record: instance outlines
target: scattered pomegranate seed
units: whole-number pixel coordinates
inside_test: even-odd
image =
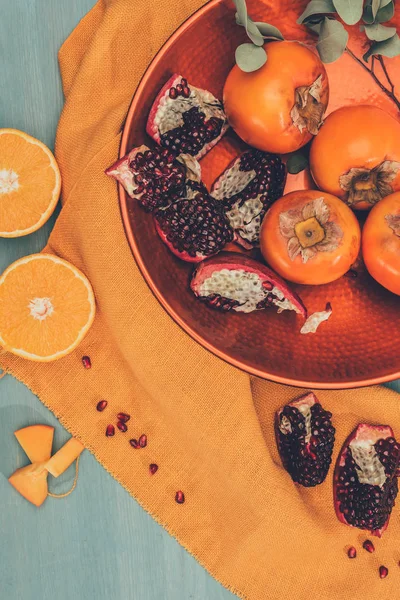
[[[125,423],[127,423],[130,419],[130,415],[122,412],[120,413],[118,413],[117,416],[118,421]]]
[[[100,412],[104,411],[108,404],[109,403],[105,400],[102,400],[98,402],[97,406],[97,410]]]
[[[379,567],[379,574],[381,579],[383,579],[387,577],[388,573],[388,568],[382,565],[382,566]]]
[[[179,504],[183,504],[185,501],[185,497],[183,492],[182,491],[178,491],[176,492],[175,501]]]
[[[114,425],[111,424],[107,426],[106,431],[106,435],[107,437],[111,437],[114,436],[115,432],[115,430]]]
[[[352,546],[352,547],[349,548],[347,553],[349,558],[351,559],[356,558],[357,554],[356,548]]]
[[[367,552],[372,553],[376,550],[375,549],[373,542],[369,540],[365,540],[363,544],[363,547]]]
[[[128,428],[126,424],[127,423],[121,422],[123,421],[118,421],[117,425],[118,429],[122,432],[126,432]]]
[[[90,369],[91,367],[91,361],[89,357],[90,356],[83,356],[82,359],[82,363],[85,369]]]
[[[144,434],[142,434],[139,439],[139,444],[141,448],[145,448],[147,445],[147,436]]]
[[[150,464],[149,469],[151,474],[153,475],[157,472],[158,468],[158,465],[156,464]]]
[[[140,449],[140,446],[138,440],[134,439],[131,439],[130,441],[130,445],[134,448],[136,449]]]

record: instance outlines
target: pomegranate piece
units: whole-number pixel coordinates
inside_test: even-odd
[[[83,356],[82,359],[82,363],[85,369],[90,369],[91,367],[91,361],[89,356]]]
[[[128,428],[125,422],[121,421],[118,421],[117,425],[118,429],[122,432],[126,432]]]
[[[153,463],[154,464],[150,464],[149,469],[151,475],[154,475],[158,470],[158,465]]]
[[[349,558],[351,559],[356,558],[357,554],[356,548],[352,546],[352,547],[349,548],[347,553]]]
[[[161,238],[171,251],[182,260],[189,262],[199,262],[210,256],[215,255],[223,249],[225,245],[233,240],[233,232],[225,216],[210,196],[202,184],[190,184],[190,197],[176,201],[164,209],[159,209],[155,214],[156,229]]]
[[[108,404],[109,403],[105,400],[100,400],[102,401],[99,401],[96,408],[97,408],[97,411],[102,412],[104,411]]]
[[[132,447],[136,449],[140,449],[140,445],[137,439],[131,439],[129,442]]]
[[[283,465],[290,475],[293,481],[307,487],[313,487],[320,484],[325,480],[331,463],[335,437],[335,430],[331,420],[332,414],[322,407],[314,393],[309,393],[277,410],[275,430],[278,448]]]
[[[106,429],[106,435],[107,437],[111,437],[115,435],[115,429],[114,425],[110,424],[109,424]]]
[[[379,567],[379,574],[381,579],[383,579],[387,577],[388,575],[388,568],[382,565],[382,566]]]
[[[370,531],[373,535],[380,537],[387,527],[398,491],[397,473],[400,460],[400,445],[394,438],[393,430],[388,426],[374,426],[360,423],[345,442],[337,460],[334,477],[334,503],[337,516],[341,522],[361,529]]]
[[[209,92],[192,86],[178,74],[174,74],[163,87],[156,98],[151,109],[147,124],[147,133],[159,144],[177,154],[185,153],[199,159],[207,153],[221,138],[228,128],[227,119],[223,109],[222,103]]]
[[[279,156],[256,150],[250,150],[245,152],[233,161],[219,178],[214,183],[211,192],[212,197],[221,203],[231,225],[235,232],[236,240],[239,244],[248,249],[259,246],[259,235],[262,221],[266,212],[270,205],[282,196],[286,179],[286,168]]]
[[[130,415],[122,412],[121,412],[117,414],[117,417],[118,421],[125,423],[127,423],[130,419]]]
[[[142,434],[139,439],[139,444],[141,448],[145,448],[147,445],[147,436],[144,434]]]
[[[174,153],[158,147],[152,150],[143,145],[132,150],[106,170],[106,174],[121,183],[131,198],[136,199],[146,211],[151,212],[160,207],[164,207],[186,195],[186,186],[189,181],[200,181],[201,175],[200,165],[192,157],[183,155],[177,159]]]
[[[307,313],[306,309],[298,295],[276,274],[264,265],[239,253],[228,252],[210,259],[199,265],[192,276],[191,289],[198,298],[209,306],[226,312],[232,311],[248,313],[274,306],[281,312],[285,310],[292,310],[306,318]]]
[[[375,549],[373,542],[369,540],[365,540],[363,543],[363,547],[367,552],[372,553],[376,550]]]
[[[175,501],[179,504],[183,504],[185,501],[185,497],[183,492],[181,491],[177,491],[175,497]]]

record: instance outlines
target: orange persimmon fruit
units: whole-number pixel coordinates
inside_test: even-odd
[[[310,155],[310,165],[313,178],[319,188],[340,198],[352,208],[359,210],[368,210],[386,196],[400,189],[400,122],[380,108],[367,105],[360,105],[340,108],[329,115],[312,143]]]
[[[244,72],[236,64],[228,76],[224,89],[224,107],[230,124],[239,136],[250,145],[261,150],[282,154],[297,150],[308,142],[318,133],[329,98],[329,87],[327,75],[323,64],[317,55],[301,43],[289,41],[269,42],[265,47],[268,59],[264,66],[253,72]]]
[[[358,256],[361,240],[360,226],[353,212],[338,197],[316,190],[302,190],[287,194],[273,204],[266,214],[261,228],[260,243],[262,254],[269,265],[278,273],[287,280],[302,284],[318,285],[331,282],[339,278],[347,272]]]
[[[395,294],[400,295],[400,192],[389,195],[379,202],[370,212],[365,223],[362,234],[362,251],[365,264],[371,276],[383,286]]]

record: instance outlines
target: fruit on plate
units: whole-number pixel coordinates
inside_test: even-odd
[[[335,437],[335,429],[332,423],[332,414],[323,408],[315,394],[311,392],[279,409],[276,414],[275,429],[278,449],[284,467],[290,475],[293,481],[307,487],[313,487],[320,484],[325,480],[331,463]]]
[[[166,206],[186,194],[186,187],[190,181],[200,182],[201,176],[201,169],[199,163],[189,155],[182,155],[176,159],[175,154],[166,149],[158,147],[151,149],[143,145],[133,149],[126,155],[117,161],[104,172],[121,183],[131,198],[136,199],[146,211],[151,212],[158,208]]]
[[[374,206],[368,215],[362,234],[362,252],[365,264],[372,277],[391,292],[400,295],[400,192],[387,196]]]
[[[305,317],[307,313],[306,309],[299,296],[274,272],[259,262],[240,253],[229,252],[221,254],[202,263],[194,272],[191,282],[191,289],[198,298],[210,307],[227,312],[232,310],[238,312],[248,313],[274,306],[280,313],[284,310],[291,310]]]
[[[281,154],[292,152],[303,146],[318,133],[329,98],[329,86],[326,71],[318,56],[301,43],[289,41],[267,43],[266,49],[269,58],[264,66],[254,72],[244,72],[235,64],[226,81],[223,96],[225,109],[229,123],[240,137],[250,145],[261,150]]]
[[[51,454],[54,432],[54,428],[46,425],[39,424],[26,427],[18,430],[14,432],[14,435],[32,463],[39,463],[49,460]]]
[[[147,124],[147,133],[160,145],[177,154],[189,154],[198,159],[205,155],[221,138],[227,130],[228,126],[222,103],[208,91],[197,88],[189,84],[187,80],[178,74],[174,74],[161,89],[154,102],[150,112]]]
[[[23,132],[13,129],[0,129],[0,237],[12,238],[27,235],[39,229],[50,218],[57,204],[61,188],[61,178],[59,169],[53,154],[43,143]]]
[[[221,251],[227,243],[231,242],[234,236],[233,231],[225,215],[216,202],[212,199],[203,185],[193,183],[188,197],[180,199],[171,204],[167,207],[157,210],[154,216],[157,231],[163,241],[173,253],[181,259],[188,262],[198,262]]]
[[[211,196],[221,204],[235,233],[235,239],[239,244],[248,249],[259,246],[259,235],[261,224],[267,209],[275,201],[282,196],[286,179],[286,168],[279,156],[270,154],[257,150],[248,150],[234,160],[212,185]]]
[[[337,516],[342,523],[367,530],[371,533],[380,537],[387,527],[392,509],[398,492],[398,484],[397,477],[400,459],[400,444],[395,440],[393,430],[388,426],[376,426],[365,424],[359,424],[345,442],[337,460],[334,476],[334,503]]]
[[[355,210],[368,210],[387,195],[400,190],[400,122],[384,111],[376,107],[367,105],[355,105],[341,108],[330,114],[311,146],[310,161],[311,172],[319,188],[339,197]]]
[[[0,278],[0,346],[5,350],[30,360],[46,362],[61,358],[74,350],[87,334],[95,315],[95,302],[92,288],[86,277],[75,267],[66,261],[51,254],[34,254],[16,261],[7,268]]]
[[[315,285],[329,283],[339,278],[347,272],[355,261],[359,253],[361,236],[360,227],[354,213],[338,198],[324,192],[315,190],[301,190],[284,196],[273,204],[265,216],[260,233],[260,244],[263,255],[268,264],[284,278],[297,283]]]

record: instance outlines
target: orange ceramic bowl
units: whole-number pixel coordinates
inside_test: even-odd
[[[119,186],[120,205],[127,238],[135,258],[150,288],[171,317],[195,340],[224,360],[252,374],[278,382],[300,386],[330,389],[358,387],[400,378],[400,321],[399,298],[382,287],[370,277],[364,268],[358,267],[358,277],[344,277],[333,283],[322,286],[292,286],[301,296],[310,313],[324,309],[328,301],[333,307],[333,315],[315,334],[299,335],[301,320],[287,311],[279,315],[274,311],[262,311],[246,315],[235,313],[222,314],[206,307],[193,296],[188,285],[192,267],[173,256],[157,236],[151,216],[143,211]],[[120,149],[121,158],[134,146],[151,143],[145,132],[147,117],[152,103],[161,87],[173,73],[179,73],[197,87],[205,87],[221,99],[225,80],[234,63],[234,52],[238,44],[246,40],[244,31],[235,24],[233,3],[229,0],[213,0],[192,16],[167,42],[150,65],[136,92],[127,116]],[[396,115],[395,107],[383,96],[365,71],[347,55],[327,67],[332,92],[328,112],[346,104],[373,103]],[[271,22],[279,27],[287,39],[310,40],[304,28],[295,24],[308,0],[248,0],[248,9],[254,20]],[[201,162],[205,182],[209,186],[229,163],[245,146],[231,130],[224,138]],[[308,172],[288,179],[286,192],[312,186]],[[400,85],[400,68],[393,72]],[[352,28],[351,36],[360,36],[356,28]]]

